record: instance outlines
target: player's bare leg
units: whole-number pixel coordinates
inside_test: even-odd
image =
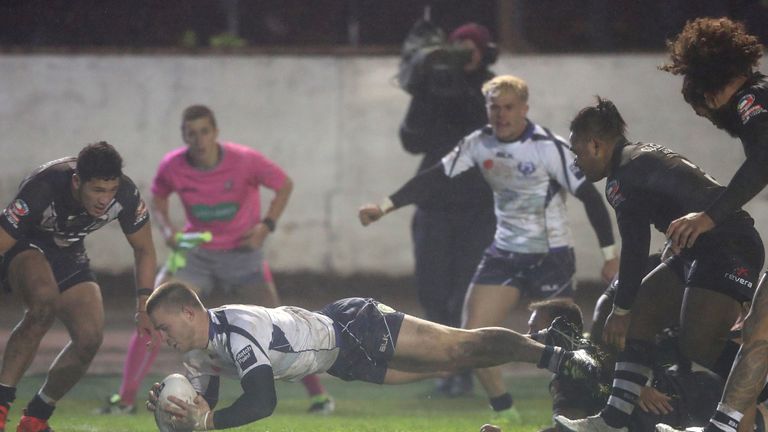
[[[55,318],[56,301],[59,296],[59,290],[49,265],[42,253],[36,250],[27,250],[14,257],[9,267],[9,280],[13,289],[20,293],[27,309],[22,319],[13,330],[5,347],[0,375],[0,384],[15,387],[33,360],[38,349],[40,342],[53,323]]]
[[[467,330],[453,328],[406,315],[402,323],[393,359],[388,363],[392,369],[408,372],[421,372],[452,371],[469,368],[480,368],[494,366],[510,362],[524,362],[535,363],[540,360],[545,346],[523,335],[504,328],[496,327]]]
[[[763,387],[768,370],[768,286],[765,273],[760,280],[749,312],[745,321],[742,333],[742,346],[726,383],[722,401],[726,406],[743,414],[744,416],[739,424],[739,432],[751,431],[753,427],[755,414],[755,401]]]
[[[561,415],[554,416],[555,421],[566,430],[577,432],[592,431],[602,431],[607,432],[626,431],[630,416],[635,407],[640,391],[650,377],[655,337],[664,325],[670,324],[670,318],[679,316],[684,290],[683,284],[671,269],[663,264],[652,271],[643,281],[633,305],[624,348],[616,364],[617,376],[620,372],[625,378],[614,380],[612,392],[607,405],[600,414],[582,419],[571,419]]]
[[[42,392],[52,399],[59,400],[82,378],[101,345],[103,339],[104,319],[104,311],[100,289],[95,282],[84,282],[68,289],[62,293],[57,303],[57,315],[68,330],[71,340],[56,358],[51,366],[46,380],[42,388]]]
[[[465,301],[463,313],[463,328],[468,329],[502,325],[518,302],[520,297],[520,290],[514,287],[493,285],[482,285],[472,284],[469,289]],[[490,399],[499,396],[507,392],[501,373],[501,368],[495,366],[494,368],[476,369],[475,373]]]
[[[729,335],[731,328],[737,320],[741,311],[741,304],[725,294],[705,289],[687,288],[681,312],[681,324],[680,345],[683,355],[689,359],[711,369],[715,364],[722,352]]]

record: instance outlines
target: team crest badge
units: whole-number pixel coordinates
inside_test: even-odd
[[[29,208],[25,201],[21,199],[16,199],[11,205],[11,212],[19,217],[23,217],[29,213]]]
[[[751,118],[759,114],[766,112],[765,108],[761,104],[757,103],[754,94],[746,94],[741,98],[737,104],[737,110],[739,114],[742,124],[746,124]]]
[[[613,208],[616,208],[626,199],[621,192],[620,185],[618,181],[614,179],[611,180],[606,183],[606,197],[609,202]]]
[[[519,172],[521,172],[524,176],[528,176],[532,174],[536,169],[536,167],[534,163],[529,161],[524,161],[519,163],[517,167]]]

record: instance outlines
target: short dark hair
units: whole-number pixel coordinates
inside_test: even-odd
[[[666,42],[671,62],[658,67],[662,70],[677,75],[684,75],[690,80],[689,89],[705,93],[716,93],[737,76],[750,76],[756,68],[763,53],[763,48],[757,37],[748,34],[743,24],[724,18],[700,18],[687,22],[682,31],[674,38]]]
[[[531,312],[536,311],[546,312],[551,318],[553,320],[558,317],[562,317],[567,321],[575,325],[580,333],[583,331],[583,316],[580,308],[572,299],[566,298],[554,298],[550,299],[534,302],[529,305],[528,308]]]
[[[596,95],[597,105],[582,108],[574,118],[570,125],[570,129],[573,135],[581,137],[608,139],[616,139],[624,136],[626,131],[626,124],[618,110],[612,101]]]
[[[195,120],[201,118],[209,118],[214,128],[218,126],[213,111],[208,107],[204,105],[193,105],[188,107],[183,111],[182,118],[182,129],[185,122]]]
[[[123,175],[122,171],[123,163],[122,157],[113,146],[104,141],[98,142],[86,145],[78,154],[76,165],[76,171],[78,176],[83,183],[95,178],[107,180],[118,179]]]
[[[146,310],[149,315],[156,309],[164,305],[175,306],[187,306],[205,310],[205,308],[196,293],[192,289],[182,282],[168,282],[161,285],[155,289],[146,302]]]

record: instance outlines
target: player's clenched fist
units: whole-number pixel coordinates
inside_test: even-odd
[[[380,219],[381,217],[395,209],[393,202],[389,198],[385,198],[380,204],[366,204],[361,207],[358,214],[361,223],[364,227]]]
[[[384,215],[384,211],[376,204],[368,204],[361,206],[358,213],[359,219],[362,225],[365,226],[380,219]]]

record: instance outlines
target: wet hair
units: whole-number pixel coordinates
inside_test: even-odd
[[[208,107],[204,105],[193,105],[188,107],[183,111],[182,118],[182,129],[185,122],[190,121],[196,120],[202,118],[209,118],[213,127],[216,128],[217,124],[213,111]]]
[[[581,310],[577,304],[573,300],[566,298],[554,298],[531,303],[528,307],[529,311],[537,311],[547,313],[551,318],[553,320],[558,317],[562,317],[567,321],[577,326],[579,332],[583,332],[583,318]]]
[[[523,102],[527,102],[529,94],[526,82],[520,78],[510,75],[500,75],[486,82],[482,87],[482,92],[486,99],[490,97],[495,97],[506,92],[510,92],[518,96]]]
[[[78,154],[76,165],[76,171],[78,176],[82,182],[86,182],[95,179],[111,180],[118,179],[123,175],[122,171],[123,161],[121,156],[113,146],[104,141],[98,142],[86,145]]]
[[[582,108],[574,118],[570,125],[570,130],[574,136],[589,138],[600,138],[606,140],[613,140],[624,136],[626,131],[626,124],[618,110],[612,101],[596,95],[597,105]]]
[[[699,18],[687,22],[682,31],[674,38],[666,42],[670,57],[670,62],[659,67],[659,69],[678,75],[683,75],[689,80],[688,87],[683,89],[683,95],[691,99],[695,92],[706,93],[716,93],[738,76],[750,76],[756,68],[763,53],[763,48],[757,37],[747,33],[744,25],[726,18]]]
[[[184,283],[178,282],[169,282],[161,285],[155,289],[148,299],[146,305],[147,313],[150,314],[159,307],[166,306],[186,306],[204,310],[205,308],[196,293]]]

